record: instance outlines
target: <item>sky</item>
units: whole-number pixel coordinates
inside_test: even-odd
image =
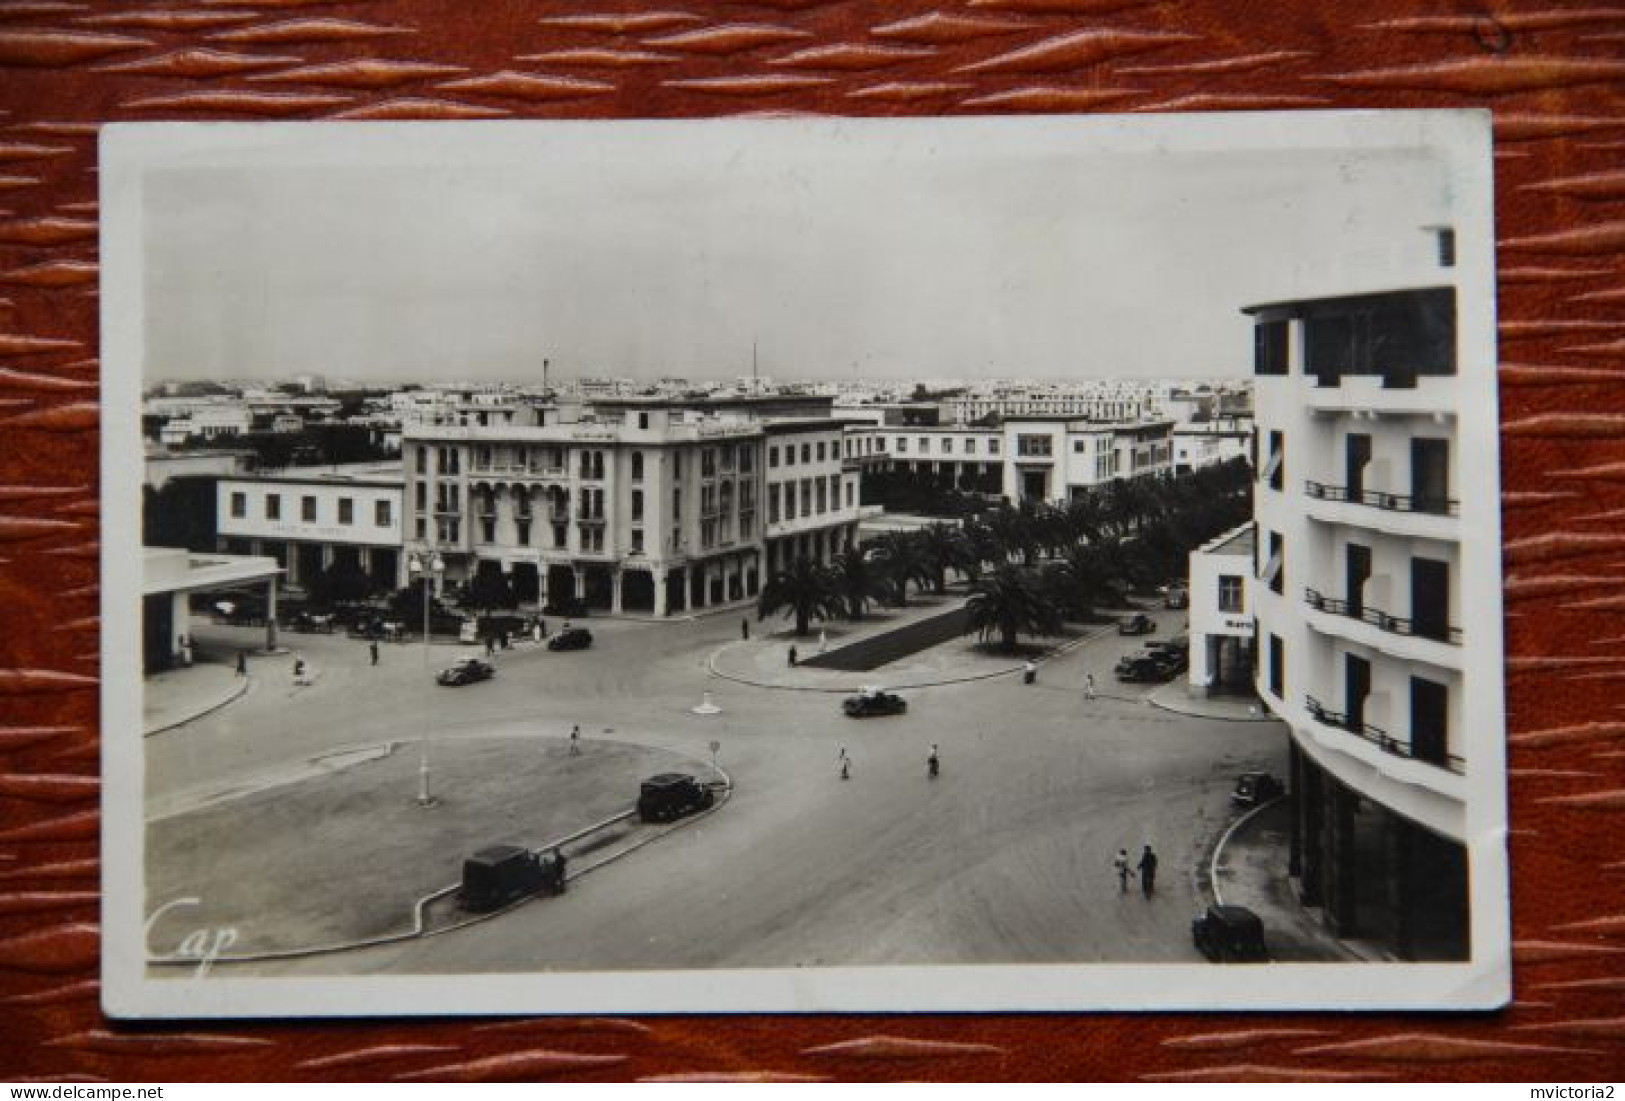
[[[1450,220],[1450,159],[1403,127],[1392,142],[1345,141],[1339,129],[1304,115],[1272,127],[1120,120],[1111,127],[1050,120],[776,120],[640,123],[259,127],[246,142],[189,136],[185,153],[150,156],[140,176],[145,379],[284,378],[306,373],[364,381],[537,380],[546,357],[555,382],[582,376],[729,378],[750,373],[754,346],[762,374],[781,380],[1240,376],[1250,371],[1249,303],[1343,291],[1428,243],[1426,227]]]

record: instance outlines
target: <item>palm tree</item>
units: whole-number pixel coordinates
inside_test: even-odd
[[[851,547],[835,556],[829,570],[836,588],[845,601],[847,618],[854,621],[861,619],[866,612],[869,601],[881,591],[883,583],[880,573],[867,548]]]
[[[1115,544],[1106,543],[1085,543],[1072,546],[1050,572],[1060,603],[1071,616],[1081,619],[1092,618],[1095,608],[1109,596],[1113,583],[1122,580]]]
[[[1059,633],[1062,624],[1059,612],[1046,596],[1030,571],[1007,563],[990,575],[975,582],[967,607],[966,633],[976,632],[984,641],[991,634],[998,635],[1002,649],[1014,651],[1019,635],[1049,636]]]
[[[761,590],[758,602],[759,620],[780,611],[795,615],[796,636],[804,636],[808,633],[811,619],[833,618],[847,609],[828,569],[809,558],[797,558],[784,570],[774,575]]]
[[[916,532],[887,532],[874,541],[874,555],[891,590],[896,606],[907,607],[907,586],[911,581],[923,586],[932,579]]]
[[[1005,503],[989,515],[987,523],[1002,549],[1001,559],[1007,559],[1012,555],[1019,554],[1025,564],[1030,565],[1036,549],[1036,540],[1033,522],[1034,511],[1030,501],[1024,501],[1018,509]]]
[[[984,565],[995,565],[1003,559],[1004,554],[998,539],[991,527],[980,519],[972,518],[965,521],[962,530],[968,550],[965,572],[973,581],[981,576]]]
[[[945,592],[947,571],[951,569],[967,572],[973,568],[975,552],[960,528],[944,523],[933,523],[917,532],[919,549],[934,592],[940,595]]]

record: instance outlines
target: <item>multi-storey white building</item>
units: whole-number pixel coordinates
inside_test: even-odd
[[[1459,332],[1494,332],[1490,317],[1463,311],[1456,289],[1453,248],[1440,248],[1406,270],[1413,282],[1333,297],[1303,298],[1247,308],[1254,319],[1259,481],[1256,492],[1257,577],[1250,591],[1258,626],[1258,692],[1269,708],[1290,726],[1294,799],[1293,868],[1305,904],[1322,907],[1326,924],[1341,935],[1374,939],[1402,957],[1460,959],[1468,953],[1465,778],[1475,755],[1501,732],[1499,684],[1473,685],[1470,671],[1499,667],[1498,549],[1493,540],[1468,550],[1467,533],[1496,531],[1496,464],[1466,451],[1460,413],[1465,392],[1494,386],[1493,348],[1461,339]]]
[[[274,558],[291,585],[307,587],[319,572],[346,558],[383,586],[396,586],[401,568],[403,479],[400,464],[363,463],[321,467],[290,468],[270,473],[220,478],[216,487],[217,528],[222,551]]]
[[[854,542],[858,515],[857,471],[844,466],[840,450],[843,424],[828,417],[829,399],[815,403],[824,416],[796,416],[797,404],[778,399],[605,399],[588,407],[526,406],[499,421],[475,415],[407,426],[404,432],[406,551],[433,551],[446,563],[448,580],[466,580],[483,571],[502,571],[524,603],[563,604],[578,600],[603,610],[663,615],[756,597],[767,574],[798,555],[825,559]]]

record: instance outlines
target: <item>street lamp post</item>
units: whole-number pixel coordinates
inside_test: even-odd
[[[409,560],[409,572],[414,579],[421,582],[423,594],[423,662],[426,675],[432,674],[432,663],[430,659],[431,621],[431,604],[434,582],[444,571],[444,561],[432,549],[411,553]],[[429,759],[429,744],[432,727],[429,715],[431,708],[425,707],[423,736],[420,741],[419,780],[417,802],[420,807],[431,807],[437,803],[431,792],[431,771]]]

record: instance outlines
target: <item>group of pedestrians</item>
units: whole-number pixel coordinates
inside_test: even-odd
[[[939,748],[936,743],[932,743],[928,752],[926,760],[928,779],[934,780],[939,777],[941,766]],[[839,747],[837,757],[838,775],[841,780],[848,780],[852,777],[853,762],[844,745]]]
[[[1158,862],[1158,858],[1149,843],[1144,846],[1137,865],[1138,873],[1144,897],[1149,899],[1153,893]],[[1127,893],[1129,881],[1136,876],[1136,868],[1131,865],[1129,853],[1126,849],[1120,849],[1113,861],[1113,869],[1119,881],[1120,893]]]

